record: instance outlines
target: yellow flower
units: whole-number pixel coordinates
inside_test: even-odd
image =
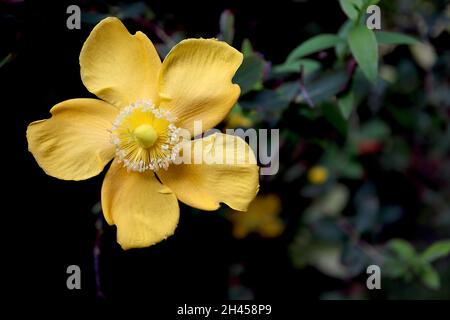
[[[80,54],[81,78],[87,89],[101,99],[74,99],[59,103],[50,110],[52,118],[31,123],[27,130],[28,147],[39,165],[48,175],[65,180],[83,180],[98,175],[110,160],[114,159],[105,177],[101,193],[103,212],[107,223],[117,225],[117,240],[124,249],[153,245],[173,234],[179,219],[179,208],[177,199],[191,206],[204,210],[216,210],[222,201],[235,210],[245,211],[258,191],[258,169],[253,152],[241,138],[217,133],[202,139],[191,140],[194,130],[194,121],[201,120],[203,132],[212,128],[224,118],[239,97],[240,87],[230,81],[243,60],[242,54],[227,44],[213,39],[187,39],[176,45],[162,63],[150,39],[140,32],[132,36],[117,18],[106,18],[95,27],[84,44]],[[216,163],[174,164],[184,144],[190,144],[192,150],[200,150],[205,157],[218,150],[239,159],[234,163],[220,164]],[[181,128],[188,132],[187,140],[180,135]],[[236,154],[242,147],[246,155]]]
[[[250,203],[247,213],[243,214],[239,212],[232,211],[228,214],[228,218],[233,222],[233,236],[239,239],[242,239],[252,232],[257,233],[264,237],[270,238],[279,236],[284,231],[284,224],[279,215],[281,211],[281,202],[278,196],[274,194],[257,196],[254,201]]]
[[[248,128],[252,126],[253,125],[253,121],[247,117],[246,117],[242,114],[236,114],[230,113],[226,120],[227,127],[234,128]]]
[[[248,128],[252,126],[254,122],[253,121],[249,116],[245,116],[239,104],[236,104],[228,115],[225,120],[226,126],[230,128]]]
[[[307,175],[307,177],[310,183],[315,184],[321,184],[325,182],[328,178],[328,172],[327,168],[323,167],[324,166],[317,165],[308,170]]]

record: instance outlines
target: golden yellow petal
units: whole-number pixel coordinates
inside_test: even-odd
[[[181,42],[173,48],[163,62],[159,83],[160,106],[168,110],[179,119],[178,126],[188,129],[192,134],[195,120],[202,120],[203,131],[213,127],[223,120],[239,97],[240,89],[238,85],[232,83],[232,79],[236,71],[244,59],[241,53],[224,42],[211,39],[188,39]]]
[[[151,41],[141,31],[132,36],[118,18],[109,17],[97,24],[85,42],[80,54],[81,78],[87,89],[98,97],[120,108],[128,105],[139,100],[151,100],[156,103],[157,96],[156,89],[158,76],[161,65],[160,59]]]
[[[35,158],[39,165],[48,175],[65,180],[83,180],[95,176],[101,172],[106,164],[113,158],[115,150],[110,141],[110,128],[119,111],[113,106],[98,99],[72,99],[60,103],[54,106],[50,111],[52,115],[50,119],[35,121],[28,126],[27,132],[28,148]]]
[[[258,181],[259,171],[253,151],[245,141],[238,137],[217,133],[204,138],[189,142],[191,149],[191,164],[170,165],[167,171],[159,170],[157,173],[163,184],[167,185],[176,195],[179,200],[193,207],[205,210],[215,210],[220,207],[220,202],[226,203],[230,207],[236,210],[245,211],[258,192],[259,186]],[[193,159],[203,155],[203,159],[216,159],[215,163],[207,163],[195,164]]]
[[[129,172],[120,164],[114,160],[104,180],[102,188],[102,208],[105,218],[110,225],[115,224],[117,227],[117,240],[123,249],[146,247],[161,241],[173,234],[179,219],[179,208],[177,199],[170,189],[159,182],[152,171],[148,171],[144,173],[133,172]]]

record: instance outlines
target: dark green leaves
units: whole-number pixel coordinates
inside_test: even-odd
[[[352,20],[356,20],[359,16],[359,12],[363,4],[363,0],[339,0],[339,1],[341,8],[348,18]]]
[[[431,265],[427,264],[423,268],[421,272],[420,277],[424,285],[425,285],[430,288],[435,290],[440,288],[440,278],[438,273],[437,272]]]
[[[310,59],[299,59],[301,60],[288,61],[283,64],[279,65],[273,67],[272,73],[277,76],[279,75],[291,73],[300,73],[302,67],[303,69],[303,75],[306,76],[320,69],[322,64],[314,60]]]
[[[349,91],[349,92],[341,97],[337,99],[339,109],[341,113],[341,114],[345,120],[348,120],[354,107],[355,103],[354,95],[352,91]]]
[[[447,257],[450,253],[450,240],[443,240],[434,243],[427,249],[422,253],[421,258],[426,261],[428,262],[432,262],[440,258]]]
[[[324,103],[322,106],[322,111],[327,120],[344,136],[347,134],[347,124],[346,120],[342,117],[342,115],[340,111],[335,104],[329,103]]]
[[[394,239],[390,241],[389,242],[387,246],[387,247],[394,252],[401,258],[406,262],[411,260],[416,256],[416,252],[414,248],[410,243],[405,240],[401,239]]]
[[[339,43],[343,42],[343,39],[336,35],[332,34],[322,34],[317,36],[316,36],[307,40],[300,45],[291,52],[288,56],[286,60],[288,62],[301,58],[310,54],[324,50],[333,47]]]
[[[145,19],[150,20],[154,19],[155,15],[149,6],[143,1],[140,1],[129,4],[125,4],[118,6],[112,6],[109,13],[89,12],[83,12],[81,16],[82,22],[88,24],[96,24],[106,17],[111,16],[115,16],[121,20],[130,19],[134,19],[140,17],[145,17]]]
[[[311,81],[306,83],[305,86],[308,94],[313,103],[317,103],[325,101],[329,99],[339,93],[344,87],[347,82],[349,77],[345,71],[338,71],[330,72],[322,75]],[[307,97],[302,96],[303,100]]]
[[[283,110],[288,106],[290,101],[288,100],[277,91],[275,90],[265,89],[260,91],[250,100],[241,101],[240,104],[243,109],[252,110],[261,110],[265,112],[274,111],[279,111]]]
[[[375,34],[377,42],[380,44],[388,44],[403,45],[401,44],[408,45],[413,45],[419,43],[417,39],[410,36],[406,35],[400,33],[392,32],[377,31]]]
[[[262,88],[264,74],[264,70],[266,66],[266,62],[261,55],[254,51],[251,43],[248,39],[244,39],[241,46],[244,57],[242,64],[237,71],[233,79],[233,82],[239,84],[241,91],[241,95],[243,95],[254,89]],[[221,28],[221,37],[228,42],[228,40],[230,44],[234,36],[234,16],[228,9],[222,13],[220,22]]]
[[[359,25],[350,30],[348,37],[348,42],[352,53],[355,59],[362,70],[365,76],[373,83],[377,80],[378,68],[378,50],[377,41],[374,32],[363,25]]]
[[[393,239],[387,244],[387,248],[393,252],[395,256],[386,256],[385,270],[388,272],[388,276],[395,278],[402,278],[410,282],[414,277],[418,277],[424,285],[431,289],[439,289],[440,285],[440,278],[438,272],[430,263],[438,259],[450,255],[450,240],[444,240],[436,242],[433,244],[421,254],[418,254],[412,245],[408,242],[402,239]]]
[[[255,53],[250,54],[245,56],[242,64],[236,73],[234,77],[233,81],[239,85],[241,89],[241,95],[245,94],[255,88],[261,82],[263,78],[263,74],[265,66],[265,62],[264,59]]]

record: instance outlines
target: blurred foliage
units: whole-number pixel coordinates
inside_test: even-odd
[[[244,63],[234,80],[243,88],[238,108],[239,116],[249,118],[248,123],[231,121],[236,115],[232,112],[227,123],[231,127],[255,126],[280,128],[282,132],[281,169],[277,177],[263,178],[262,190],[279,191],[285,209],[282,216],[290,223],[291,236],[288,251],[294,267],[300,269],[310,266],[329,277],[345,280],[342,286],[347,288],[323,294],[322,298],[344,299],[367,298],[371,295],[365,287],[365,271],[368,265],[375,264],[380,266],[385,287],[384,296],[390,298],[450,298],[450,282],[441,281],[442,277],[449,279],[449,240],[436,240],[450,237],[449,150],[449,73],[450,51],[441,44],[449,39],[449,8],[438,2],[417,1],[380,4],[383,16],[383,30],[370,30],[365,26],[367,6],[379,2],[366,0],[340,0],[340,5],[348,19],[336,33],[314,35],[294,48],[283,63],[273,66],[261,53],[255,52],[248,40],[243,44]],[[223,40],[232,32],[240,32],[227,23],[228,30],[221,29]],[[266,221],[267,209],[259,208],[261,222]],[[415,11],[414,19],[407,19],[402,13]],[[425,7],[434,14],[427,17],[420,14]],[[226,21],[230,22],[230,11],[225,11]],[[436,220],[446,224],[438,228]],[[393,31],[384,30],[388,24]],[[406,235],[409,239],[395,238]]]

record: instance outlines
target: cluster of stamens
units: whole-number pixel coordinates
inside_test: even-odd
[[[116,159],[126,167],[128,171],[144,172],[148,170],[156,171],[161,168],[167,169],[170,163],[174,161],[180,152],[183,137],[180,133],[181,129],[172,124],[177,120],[167,111],[157,107],[150,101],[139,101],[124,108],[117,117],[113,123],[111,131],[111,141],[114,145],[116,149]]]

